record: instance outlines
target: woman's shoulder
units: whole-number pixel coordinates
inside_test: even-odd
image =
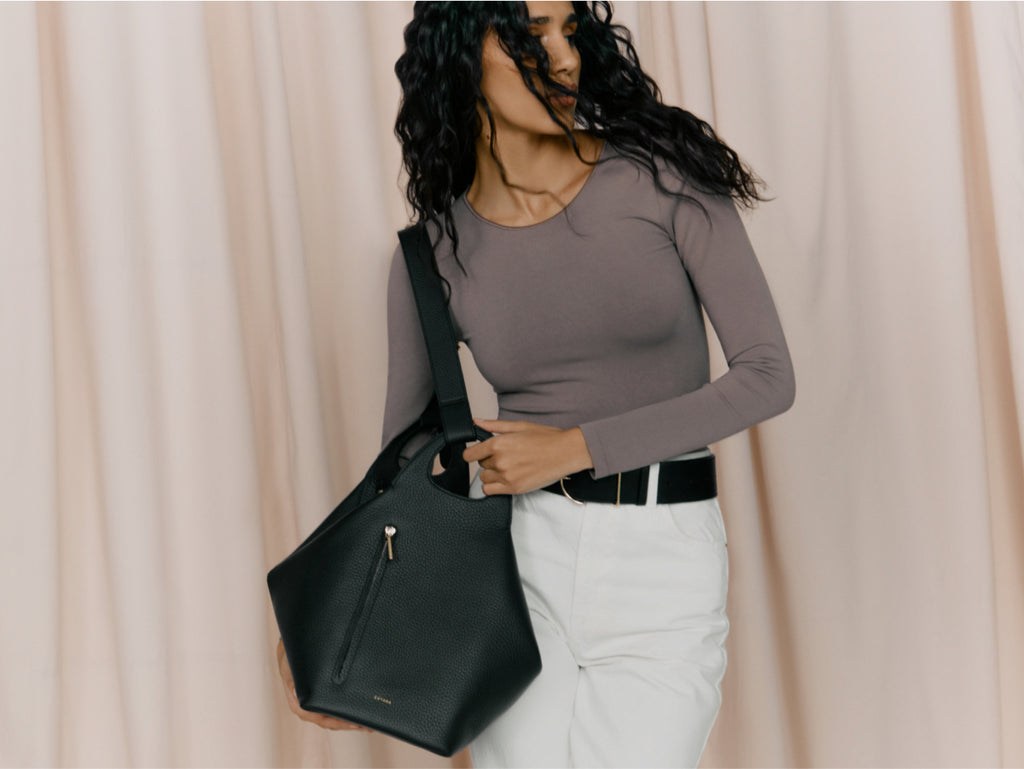
[[[446,214],[451,216],[458,241],[459,260],[465,261],[466,255],[476,249],[482,236],[481,231],[467,209],[463,195],[455,199],[447,211],[438,213],[433,217],[422,221],[438,268],[446,279],[451,280],[458,275],[459,269],[453,269],[454,255],[453,241],[448,229],[449,225]],[[401,249],[400,244],[396,250],[396,259]]]
[[[637,178],[639,182],[655,190],[661,196],[666,194],[655,182],[655,171],[660,184],[674,194],[681,192],[698,197],[711,196],[715,195],[699,183],[694,175],[686,170],[685,164],[663,154],[629,146],[620,148],[613,140],[606,140],[607,148],[602,154],[608,161],[623,169],[635,169]]]
[[[610,140],[606,140],[607,147],[602,153],[602,160],[608,164],[604,177],[608,185],[616,188],[618,197],[624,200],[633,199],[638,205],[649,206],[656,200],[659,204],[679,200],[679,194],[701,197],[700,187],[681,165],[657,153],[650,153],[642,149],[630,147],[619,147]]]

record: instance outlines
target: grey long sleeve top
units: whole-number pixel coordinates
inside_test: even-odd
[[[601,159],[573,200],[556,216],[528,226],[510,227],[484,220],[461,195],[452,206],[465,276],[452,257],[450,239],[445,235],[436,251],[440,271],[452,286],[451,314],[457,338],[468,346],[480,371],[497,393],[500,419],[529,421],[563,428],[580,427],[594,463],[589,475],[596,479],[698,449],[788,410],[795,398],[795,379],[789,351],[770,291],[732,198],[699,192],[659,158],[661,181],[674,192],[682,188],[705,203],[712,223],[693,202],[660,192],[648,170],[605,142]],[[382,447],[419,417],[432,395],[432,376],[405,260],[399,245],[393,253],[388,282],[388,373]],[[710,382],[707,340],[701,305],[705,308],[728,361],[728,372]],[[406,457],[426,441],[424,436],[407,444]],[[439,230],[429,223],[432,241]]]

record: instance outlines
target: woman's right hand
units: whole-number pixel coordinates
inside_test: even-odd
[[[338,730],[358,730],[373,732],[373,730],[366,727],[311,711],[302,709],[298,700],[293,678],[285,652],[283,641],[279,639],[277,654],[280,673],[285,686],[288,703],[290,708],[300,719],[310,722],[327,729]]]

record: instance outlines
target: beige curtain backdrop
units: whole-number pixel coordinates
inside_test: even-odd
[[[385,276],[398,229],[408,224],[393,122],[400,92],[393,71],[413,4],[405,3],[4,3],[0,8],[0,648],[0,763],[4,766],[470,766],[467,751],[448,760],[376,734],[323,731],[288,712],[275,661],[276,631],[264,577],[360,479],[379,448],[386,376]],[[775,200],[743,215],[776,299],[798,373],[797,400],[789,412],[716,445],[731,559],[729,660],[722,706],[702,766],[997,767],[1024,766],[1024,146],[1024,7],[1015,3],[729,3],[616,3],[665,99],[705,118],[768,182]],[[463,351],[475,414],[496,416],[494,394]],[[710,328],[715,376],[726,366]]]

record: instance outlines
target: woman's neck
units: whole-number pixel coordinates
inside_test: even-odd
[[[583,185],[594,167],[580,161],[565,135],[510,134],[506,132],[495,141],[495,152],[502,161],[509,184],[505,184],[495,159],[491,156],[487,138],[478,137],[476,174],[465,196],[473,209],[486,219],[508,226],[523,226],[549,218],[565,207]],[[582,131],[573,131],[583,159],[594,161],[599,156],[602,142]]]

